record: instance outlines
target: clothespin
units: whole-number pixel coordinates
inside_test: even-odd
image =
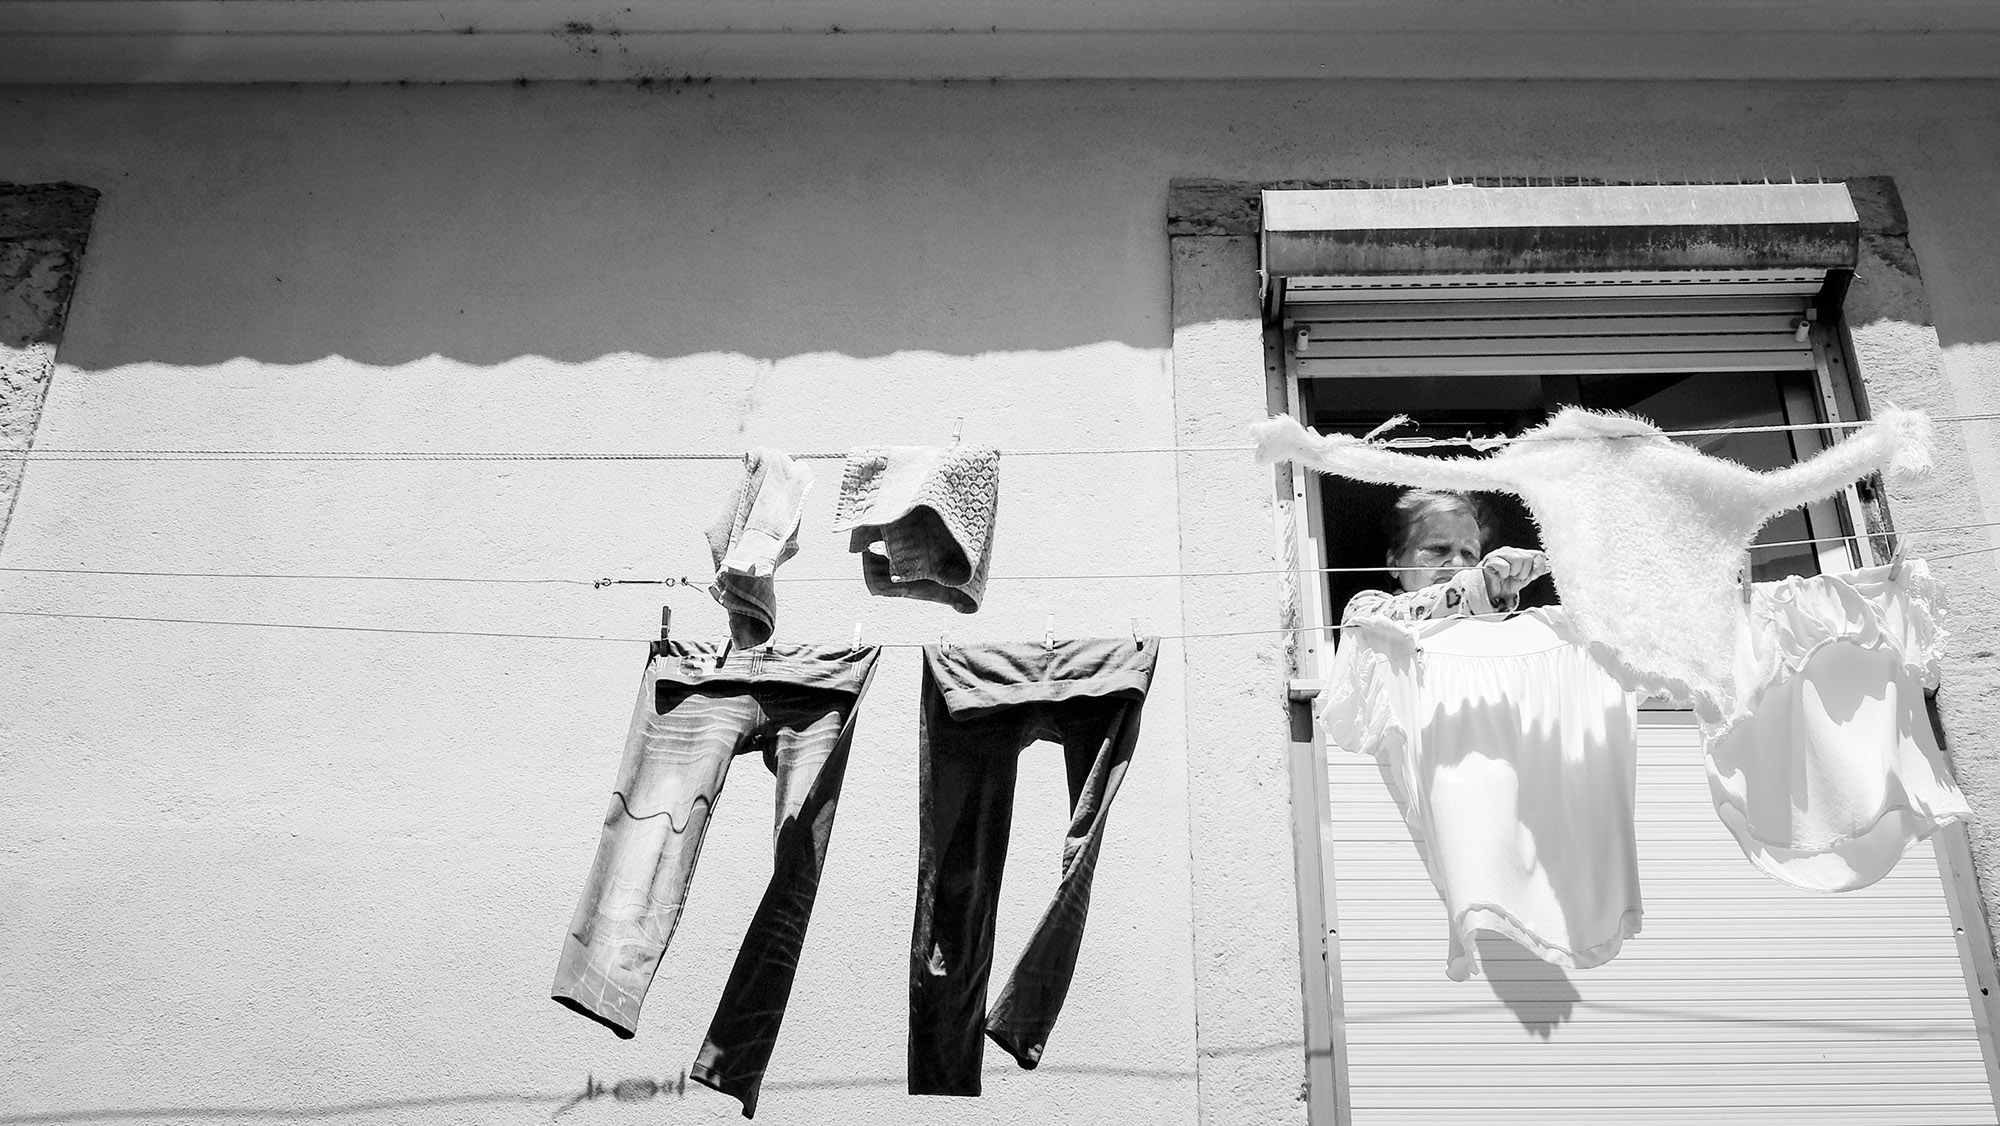
[[[1140,620],[1137,616],[1130,619],[1131,634],[1135,645],[1139,645],[1143,644],[1143,638],[1141,633]]]
[[[1054,645],[1053,629],[1055,616],[1051,613],[1046,616],[1043,642],[1046,654],[1053,655]]]
[[[1891,556],[1888,580],[1893,583],[1899,578],[1902,570],[1905,554],[1905,538],[1899,535],[1896,539],[1894,549]]]
[[[854,627],[851,639],[850,647],[857,649],[862,646],[864,633],[863,623],[857,620]]]
[[[1739,571],[1742,602],[1746,608],[1750,606],[1752,598],[1752,586],[1751,569],[1747,559]]]
[[[960,445],[964,423],[964,416],[957,416],[955,422],[952,434],[952,446]]]
[[[1409,415],[1399,413],[1387,419],[1369,431],[1363,436],[1362,441],[1371,442],[1387,432],[1402,426],[1410,424],[1412,420]],[[1413,441],[1412,439],[1390,439],[1388,444]]]
[[[950,649],[950,643],[948,630],[941,630],[938,644],[940,652]]]
[[[670,606],[662,605],[661,610],[661,616],[659,640],[653,644],[650,652],[652,656],[660,656],[665,654],[670,632],[672,611]]]

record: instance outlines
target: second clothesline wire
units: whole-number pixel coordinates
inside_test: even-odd
[[[629,585],[706,589],[707,581],[681,576],[661,578],[602,578],[482,577],[476,576],[190,571],[0,565],[0,573],[263,580],[374,581],[509,585],[568,585],[598,588]],[[988,581],[1168,580],[1192,578],[1248,577],[1289,574],[1359,574],[1434,571],[1436,567],[1355,566],[1351,567],[1306,567],[1174,572],[989,575]],[[1749,545],[1752,551],[1823,544],[1854,542],[1886,537],[1943,535],[1961,531],[2000,527],[2000,520],[1940,527],[1808,538]],[[773,576],[771,581],[778,584],[811,583],[852,583],[856,575]],[[1928,556],[1940,560],[1993,549],[1984,547],[1947,555]]]
[[[99,614],[55,611],[0,610],[0,616],[27,618],[106,621],[405,635],[479,638],[609,642],[621,644],[652,643],[652,638],[588,635],[534,634],[503,631],[440,630],[310,623],[258,622],[154,616]],[[1161,641],[1177,641],[1322,632],[1334,626],[1309,625],[1238,630],[1146,635]],[[1996,550],[1988,546],[1974,549],[1928,557],[1929,561],[1941,561]],[[923,649],[929,642],[878,642],[871,647],[886,649]],[[1240,573],[1251,574],[1292,574],[1301,576],[1326,569],[1297,569]],[[1470,618],[1501,618],[1507,613],[1459,615]]]

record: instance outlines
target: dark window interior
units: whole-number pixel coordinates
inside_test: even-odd
[[[1364,433],[1393,414],[1409,414],[1416,424],[1397,429],[1392,436],[1511,436],[1530,429],[1564,406],[1625,411],[1646,417],[1668,430],[1768,425],[1814,421],[1812,377],[1804,372],[1757,373],[1635,374],[1534,377],[1447,376],[1408,378],[1350,378],[1301,380],[1301,395],[1308,424],[1323,432]],[[1389,548],[1385,518],[1400,489],[1325,475],[1320,479],[1328,567],[1381,567]],[[1818,447],[1816,436],[1779,432],[1681,438],[1707,454],[1728,458],[1762,472],[1801,459]],[[1522,502],[1508,494],[1488,493],[1499,527],[1495,541],[1485,546],[1540,546],[1539,535]],[[1752,551],[1754,580],[1820,573],[1819,557],[1810,545]],[[1757,538],[1761,544],[1843,534],[1841,527],[1815,527],[1806,510],[1793,510],[1774,519]],[[1327,575],[1330,607],[1336,617],[1353,593],[1366,588],[1395,589],[1386,570],[1372,573]],[[1558,601],[1552,580],[1543,578],[1524,591],[1524,606],[1546,605]],[[1469,449],[1436,450],[1437,456],[1478,456]]]

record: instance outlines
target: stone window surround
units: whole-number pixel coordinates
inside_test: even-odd
[[[31,448],[50,379],[100,195],[94,189],[69,183],[27,185],[0,183],[0,451]],[[24,470],[22,459],[0,460],[0,543],[4,538]]]

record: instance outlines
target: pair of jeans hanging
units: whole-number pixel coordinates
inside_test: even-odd
[[[920,709],[918,888],[910,957],[909,1093],[979,1096],[983,1035],[1007,1050],[1024,1069],[1036,1068],[1073,978],[1108,813],[1136,745],[1142,705],[1157,661],[1158,638],[925,647]],[[986,1000],[1020,752],[1040,739],[1060,744],[1065,758],[1071,814],[1058,889],[989,1013]]]
[[[925,650],[919,755],[920,840],[916,915],[911,946],[909,1089],[912,1094],[979,1095],[982,1036],[992,1037],[1025,1068],[1035,1068],[1072,980],[1109,807],[1131,758],[1158,651],[1156,639],[934,647]],[[718,668],[719,645],[662,641],[648,663],[595,862],[565,941],[552,993],[555,999],[629,1038],[681,911],[711,810],[735,755],[759,750],[777,777],[778,821],[773,871],[690,1077],[739,1100],[751,1118],[791,988],[820,877],[852,738],[855,712],[872,676],[878,649],[784,646],[738,651]],[[1062,745],[1072,812],[1058,891],[989,1015],[985,1002],[1019,753],[1043,738]]]
[[[737,651],[720,662],[721,645],[662,640],[647,663],[595,860],[565,940],[551,995],[628,1039],[636,1032],[641,1005],[678,922],[710,815],[735,756],[757,751],[776,778],[776,821],[772,875],[745,936],[690,1077],[742,1101],[744,1117],[751,1117],[788,1000],[824,864],[854,730],[855,713],[872,677],[879,649],[781,645]]]

